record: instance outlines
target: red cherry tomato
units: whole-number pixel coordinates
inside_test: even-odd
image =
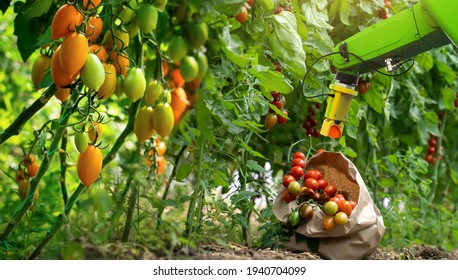
[[[353,210],[356,206],[357,204],[357,202],[353,200],[352,200],[348,200],[348,201],[350,204]]]
[[[318,170],[310,170],[306,172],[304,176],[304,179],[311,178],[315,178],[313,179],[318,180],[322,178],[322,175],[320,171]]]
[[[301,168],[305,168],[305,161],[303,159],[299,158],[294,158],[291,163],[291,166],[300,166]]]
[[[282,199],[287,203],[288,203],[295,200],[296,198],[296,196],[292,194],[287,190],[289,189],[286,189],[283,194]]]
[[[287,188],[290,182],[291,183],[293,181],[295,181],[295,178],[291,175],[285,175],[283,178],[282,185]]]
[[[290,175],[291,175],[297,179],[303,176],[303,168],[299,166],[294,166],[292,167],[291,167],[290,171]]]
[[[351,215],[353,209],[350,203],[351,202],[345,201],[343,201],[341,205],[339,207],[339,212],[343,212],[349,216]]]
[[[322,178],[317,180],[318,189],[325,189],[325,188],[328,184],[328,182],[324,179]]]
[[[301,152],[295,152],[293,155],[294,160],[296,158],[298,158],[303,159],[305,162],[306,156]]]
[[[318,185],[317,180],[316,180],[313,178],[307,178],[305,181],[305,186],[309,188],[310,188],[315,191],[316,190],[318,189]]]
[[[332,197],[336,194],[337,190],[336,186],[332,185],[327,185],[324,189],[324,191],[330,195],[330,197]]]

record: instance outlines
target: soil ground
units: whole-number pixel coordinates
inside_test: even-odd
[[[236,244],[230,244],[227,246],[223,246],[215,244],[202,245],[197,249],[188,247],[184,247],[168,255],[158,254],[139,244],[129,243],[113,243],[100,246],[95,246],[91,244],[83,244],[85,258],[91,260],[97,259],[110,260],[130,260],[134,259],[151,260],[158,259],[162,260],[167,259],[175,260],[180,259],[205,260],[318,260],[322,259],[319,255],[307,252],[302,252],[298,253],[279,249],[259,248],[254,248]],[[458,249],[447,252],[433,247],[422,245],[417,245],[397,251],[388,249],[379,248],[365,259],[370,260],[458,260]]]

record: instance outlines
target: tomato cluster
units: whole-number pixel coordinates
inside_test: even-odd
[[[27,196],[30,185],[30,179],[38,174],[39,166],[35,161],[35,157],[32,153],[24,156],[22,160],[16,173],[16,181],[18,184],[18,192],[21,200],[25,200]],[[34,195],[34,200],[38,199],[39,193],[37,188]]]
[[[162,141],[158,138],[156,138],[152,143],[152,147],[148,148],[148,150],[145,156],[145,163],[149,166],[155,168],[156,175],[158,176],[162,175],[165,171],[167,165],[167,161],[165,157],[165,152],[166,154],[167,147],[166,143]],[[154,166],[153,163],[155,160],[156,164]]]
[[[387,19],[389,16],[389,11],[391,7],[391,2],[388,0],[384,0],[384,7],[379,9],[377,12],[378,17],[381,19]]]
[[[315,109],[320,109],[321,105],[319,103],[315,103],[315,108],[312,106],[308,106],[308,113],[307,117],[303,120],[302,124],[302,128],[305,129],[306,135],[311,136],[316,138],[320,137],[320,131],[316,128],[317,124],[315,117],[316,112]]]
[[[437,141],[437,137],[431,134],[430,133],[430,137],[428,141],[428,148],[425,157],[425,159],[429,164],[434,165],[436,161],[437,157],[437,147],[438,143]],[[441,159],[441,157],[438,158]]]
[[[287,119],[283,116],[279,114],[275,113],[275,111],[274,110],[270,108],[265,120],[265,127],[269,129],[273,127],[277,124],[281,125],[285,123]],[[277,109],[282,111],[284,115],[288,116],[288,112],[287,110],[283,108],[286,101],[285,97],[280,93],[278,92],[271,92],[271,95],[273,99],[271,103],[271,104],[277,108]]]
[[[323,221],[323,229],[331,229],[336,225],[342,225],[346,223],[353,210],[357,203],[353,200],[348,199],[349,193],[344,191],[338,191],[337,186],[328,183],[320,170],[313,169],[305,171],[306,165],[306,156],[301,152],[296,152],[293,156],[289,173],[283,177],[282,184],[286,189],[283,193],[282,199],[287,203],[297,200],[300,206],[290,214],[288,224],[293,227],[298,225],[301,220],[306,222],[314,215],[314,207],[318,206],[321,207],[326,215]]]

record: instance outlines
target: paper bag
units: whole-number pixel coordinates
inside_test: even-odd
[[[362,259],[375,251],[385,231],[383,219],[379,210],[374,203],[362,178],[354,164],[341,153],[331,152],[321,152],[310,158],[304,169],[304,173],[308,170],[316,169],[321,171],[324,178],[331,184],[336,185],[339,191],[349,191],[349,199],[356,200],[357,204],[349,217],[349,221],[344,225],[336,225],[333,229],[323,230],[322,221],[325,214],[317,205],[313,216],[307,223],[302,223],[293,230],[297,233],[290,238],[289,242],[283,243],[286,248],[293,251],[309,251],[316,252],[322,257],[328,259]],[[287,223],[290,212],[298,207],[298,200],[287,203],[281,198],[286,188],[281,186],[273,207],[274,215],[283,223]]]

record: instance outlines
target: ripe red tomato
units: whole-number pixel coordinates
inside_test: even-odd
[[[291,175],[285,175],[283,178],[282,185],[287,188],[289,184],[293,181],[295,181],[295,178]]]
[[[303,168],[299,166],[294,166],[292,167],[291,167],[290,171],[290,175],[291,175],[297,179],[303,176]]]
[[[340,198],[336,195],[335,196],[329,199],[329,201],[333,201],[337,203],[339,207],[340,210],[342,207],[342,203],[343,205],[344,200]]]
[[[299,158],[305,161],[306,157],[302,152],[295,152],[293,155],[293,159],[298,158]]]
[[[274,100],[273,102],[272,100],[272,104],[278,108],[280,110],[283,108],[284,104],[282,101],[278,100]]]
[[[328,184],[328,182],[324,179],[322,178],[317,180],[318,188],[319,189],[325,189],[325,188]]]
[[[287,203],[288,203],[295,200],[296,198],[296,196],[292,194],[287,190],[289,189],[286,189],[283,194],[282,199]]]
[[[337,190],[336,186],[332,185],[327,185],[324,189],[324,191],[330,195],[330,197],[332,197],[336,194]]]
[[[436,159],[432,154],[428,154],[425,156],[425,160],[430,164],[434,164],[436,160]]]
[[[270,129],[275,126],[278,121],[278,118],[276,114],[270,113],[266,116],[265,123],[265,125],[267,129]]]
[[[328,230],[329,230],[335,227],[334,215],[326,215],[323,219],[322,221],[323,229]]]
[[[305,181],[305,186],[309,188],[310,188],[315,191],[316,190],[318,189],[318,185],[317,180],[316,180],[313,178],[307,178]]]
[[[321,171],[313,169],[315,170],[310,170],[305,173],[304,178],[304,179],[311,178],[315,178],[313,179],[318,180],[322,178],[322,176]]]
[[[236,20],[243,24],[247,19],[248,15],[248,11],[246,7],[243,4],[240,11],[236,16]]]
[[[428,142],[430,146],[436,147],[437,145],[437,141],[435,137],[430,137],[429,141]]]
[[[287,120],[288,119],[280,115],[278,115],[278,124],[282,125],[282,124],[286,123]],[[288,116],[288,111],[286,110],[282,110],[283,113],[287,116]]]
[[[300,166],[301,168],[305,168],[305,164],[306,165],[304,160],[300,158],[294,158],[291,163],[291,166]]]

